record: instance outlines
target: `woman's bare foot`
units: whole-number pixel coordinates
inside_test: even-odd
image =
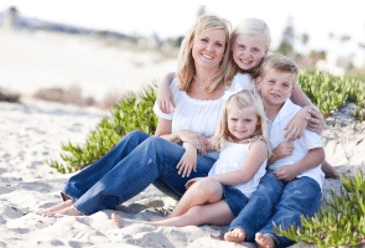
[[[63,210],[71,206],[76,202],[72,199],[69,199],[54,206],[47,209],[41,210],[36,212],[37,214],[45,217],[49,217],[54,216],[55,213]]]
[[[260,248],[274,248],[275,244],[274,241],[270,235],[268,234],[257,233],[255,236],[255,240],[259,247]]]
[[[240,228],[235,228],[233,229],[228,231],[224,236],[224,240],[230,242],[241,243],[245,241],[246,235],[244,231]]]
[[[72,206],[69,207],[63,210],[56,213],[57,214],[63,215],[74,216],[83,216],[83,214],[77,210],[77,209]]]
[[[122,222],[122,218],[118,215],[114,213],[112,213],[111,218],[112,221],[114,226],[119,229],[123,228]]]

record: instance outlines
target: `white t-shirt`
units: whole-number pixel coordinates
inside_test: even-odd
[[[154,111],[159,118],[172,120],[172,132],[175,132],[179,130],[184,129],[197,132],[207,137],[213,136],[218,126],[219,117],[224,101],[231,95],[238,92],[243,89],[238,80],[233,81],[222,97],[215,100],[202,100],[193,98],[179,89],[177,80],[176,78],[171,82],[170,87],[173,93],[176,106],[172,111],[171,114],[164,114],[155,102]],[[217,152],[207,154],[217,159]]]
[[[238,144],[229,142],[223,151],[221,151],[218,160],[214,164],[210,170],[208,176],[212,175],[221,174],[233,171],[238,170],[243,166],[246,160],[249,150],[250,144]],[[248,182],[244,184],[233,186],[240,190],[243,194],[249,198],[251,194],[255,191],[258,185],[260,180],[264,175],[266,171],[265,167],[266,167],[267,162],[266,159],[252,179]]]
[[[282,166],[291,165],[303,159],[307,154],[310,149],[318,148],[323,147],[321,140],[318,134],[305,129],[303,136],[293,142],[294,148],[293,154],[291,155],[276,161],[272,164],[271,164],[269,168],[274,170]],[[301,108],[300,106],[296,105],[288,98],[285,103],[279,112],[274,121],[268,120],[268,125],[269,143],[271,148],[274,149],[284,140],[284,129],[288,123],[292,118]],[[321,188],[322,188],[324,178],[324,174],[321,169],[321,165],[306,171],[296,177],[307,176],[317,181]]]

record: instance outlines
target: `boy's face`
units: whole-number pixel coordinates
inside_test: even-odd
[[[259,66],[262,60],[267,54],[267,50],[265,46],[265,39],[264,35],[238,35],[233,45],[232,51],[234,60],[237,65],[243,70],[249,70]]]
[[[293,90],[293,86],[296,76],[291,73],[285,73],[279,72],[274,69],[268,69],[265,76],[262,78],[257,78],[256,86],[258,91],[260,92],[265,104],[276,105],[280,105],[284,103],[290,97]]]

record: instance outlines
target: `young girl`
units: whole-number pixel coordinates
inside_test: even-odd
[[[263,104],[260,97],[255,91],[244,90],[229,97],[222,110],[220,117],[219,126],[215,134],[209,141],[209,150],[220,150],[219,158],[210,170],[207,177],[199,178],[195,178],[188,181],[186,185],[188,189],[179,202],[174,210],[167,217],[152,221],[152,224],[160,226],[179,226],[194,225],[199,226],[204,224],[225,225],[229,224],[245,205],[252,192],[255,191],[260,179],[266,172],[266,164],[269,154],[269,147],[266,141],[266,119]],[[195,165],[197,156],[197,149],[187,142],[187,148],[178,166],[183,175],[188,175]],[[119,216],[113,214],[112,218],[117,227],[122,227],[121,221]]]
[[[254,81],[257,76],[258,71],[264,59],[268,54],[271,41],[270,31],[267,24],[263,20],[252,18],[244,19],[244,20],[236,26],[231,36],[230,41],[231,45],[230,60],[235,63],[229,63],[227,69],[234,80],[238,82],[242,89],[254,89]],[[287,140],[294,141],[302,136],[306,128],[311,131],[318,133],[324,128],[324,121],[322,115],[300,88],[296,82],[293,88],[293,92],[290,99],[296,104],[303,107],[292,119],[288,124],[286,128],[285,137]],[[171,108],[175,104],[172,97],[172,93],[169,87],[170,83],[175,75],[174,73],[169,73],[159,86],[157,97],[157,101],[162,111],[169,112]],[[337,171],[331,165],[324,161],[322,165],[322,169],[327,178],[339,179],[340,177]]]

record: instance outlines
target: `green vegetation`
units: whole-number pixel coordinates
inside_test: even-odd
[[[362,171],[358,171],[354,178],[346,175],[342,175],[342,182],[345,189],[339,196],[332,192],[333,201],[327,202],[325,208],[321,209],[311,218],[301,217],[302,228],[295,225],[290,226],[288,229],[283,229],[278,227],[274,230],[278,235],[283,236],[295,241],[299,241],[310,244],[315,244],[319,247],[355,247],[365,240],[365,179]]]
[[[64,152],[60,155],[64,163],[52,160],[45,161],[49,165],[62,173],[70,173],[78,170],[92,163],[100,158],[119,142],[127,133],[137,129],[144,131],[149,134],[153,134],[157,124],[157,118],[153,111],[153,104],[156,98],[155,91],[155,84],[142,92],[141,94],[137,95],[131,93],[123,98],[120,102],[116,103],[112,109],[112,118],[103,118],[91,132],[83,145],[69,143],[61,145]]]

